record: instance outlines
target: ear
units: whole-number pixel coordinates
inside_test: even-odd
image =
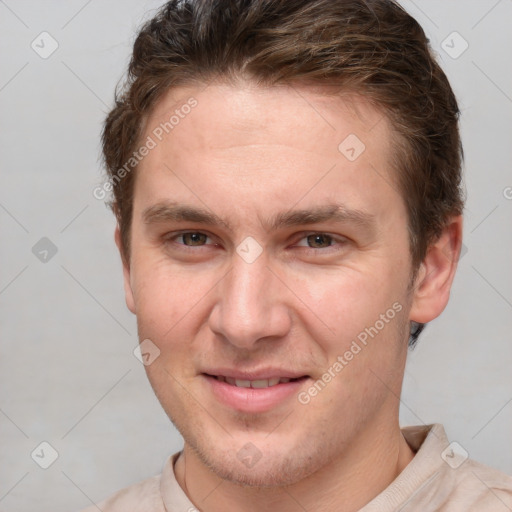
[[[118,225],[116,225],[115,234],[115,242],[119,250],[123,267],[123,273],[125,296],[126,303],[128,308],[132,313],[136,314],[135,302],[131,284],[131,279],[130,264],[125,256],[122,244],[120,230]]]
[[[436,242],[429,246],[425,258],[421,264],[415,280],[410,315],[410,320],[419,323],[426,323],[438,317],[445,308],[449,298],[451,286],[455,275],[462,245],[462,216],[452,217],[445,227]]]

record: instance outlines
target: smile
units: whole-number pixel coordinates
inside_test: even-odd
[[[279,377],[267,379],[251,380],[247,380],[237,379],[229,377],[219,376],[214,377],[221,382],[225,382],[230,385],[236,386],[236,387],[261,389],[275,386],[275,385],[283,383],[287,383],[293,380],[299,380],[285,377],[279,378]]]
[[[256,379],[238,378],[222,375],[215,375],[203,373],[202,376],[207,385],[207,392],[216,402],[233,410],[248,413],[260,413],[267,412],[284,405],[297,395],[310,378],[309,376],[293,377],[280,377],[276,376],[265,378],[260,377]],[[292,403],[296,403],[295,399]]]

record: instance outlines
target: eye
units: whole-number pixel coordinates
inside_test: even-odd
[[[178,240],[182,240],[183,245],[194,246],[200,246],[205,245],[208,238],[206,234],[198,232],[188,232],[180,234],[175,238]]]
[[[309,247],[314,248],[323,248],[328,247],[332,245],[333,239],[329,235],[322,233],[308,235],[305,239]]]
[[[165,237],[166,241],[175,244],[184,248],[192,247],[203,247],[209,245],[215,245],[212,240],[207,234],[200,232],[190,231],[185,232],[177,233],[170,234]]]
[[[327,248],[331,246],[337,242],[342,242],[342,240],[337,240],[332,236],[328,234],[324,233],[313,233],[305,236],[296,244],[297,246],[306,247],[314,249],[322,249]]]
[[[222,248],[222,241],[218,239],[215,235],[207,232],[194,231],[188,230],[169,232],[162,236],[162,248],[171,259],[185,263],[194,263],[206,261],[217,255]]]

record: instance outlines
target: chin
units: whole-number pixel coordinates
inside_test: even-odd
[[[288,486],[294,484],[308,476],[304,466],[296,462],[292,463],[289,459],[280,459],[276,457],[274,460],[268,460],[264,463],[261,461],[252,468],[244,467],[232,454],[223,461],[217,459],[212,463],[206,460],[204,461],[217,476],[234,484],[246,487],[269,488]]]
[[[285,432],[251,432],[250,428],[254,429],[254,420],[249,424],[246,417],[245,431],[236,432],[233,428],[228,436],[226,430],[201,419],[203,411],[198,410],[196,414],[177,414],[177,410],[181,412],[184,408],[170,407],[168,402],[165,409],[170,419],[182,436],[186,444],[198,460],[219,478],[240,486],[256,488],[275,488],[293,485],[310,476],[333,461],[339,443],[328,434],[332,429],[317,429],[318,435],[313,437],[305,430],[300,428],[294,431],[293,426]]]
[[[201,445],[193,448],[196,454],[203,464],[219,477],[234,484],[246,487],[263,488],[274,488],[292,485],[311,475],[328,461],[322,460],[315,448],[310,455],[304,452],[304,446],[301,447],[303,452],[299,454],[296,448],[283,446],[277,447],[267,446],[252,459],[245,459],[239,455],[242,450],[232,451],[222,451],[212,450],[210,446]]]

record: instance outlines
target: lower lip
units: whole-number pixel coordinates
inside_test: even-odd
[[[247,388],[239,387],[220,381],[216,378],[208,375],[203,375],[214,395],[218,401],[232,408],[242,412],[255,413],[259,413],[268,411],[281,404],[292,397],[297,395],[308,379],[304,378],[286,383],[282,383],[266,388]]]

